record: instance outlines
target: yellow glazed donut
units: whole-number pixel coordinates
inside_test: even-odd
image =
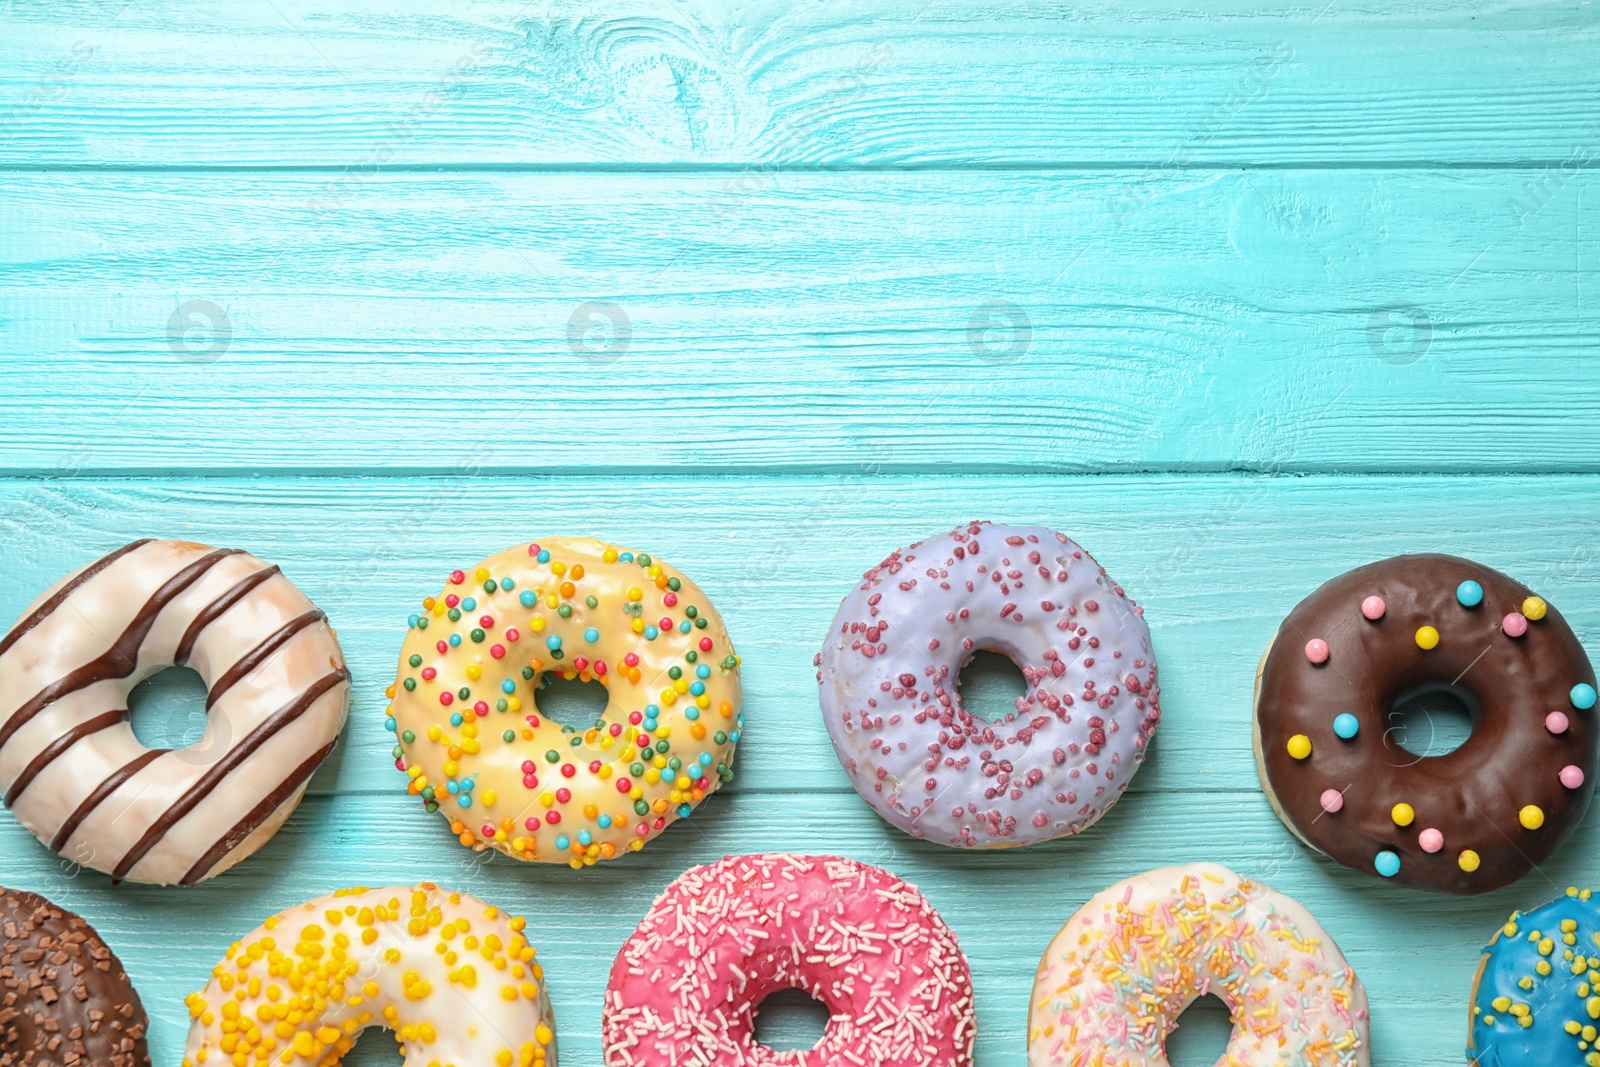
[[[425,599],[404,640],[387,726],[397,735],[394,757],[428,810],[443,813],[464,846],[496,849],[527,861],[564,862],[577,869],[639,848],[733,776],[732,761],[741,730],[739,662],[720,617],[702,592],[681,573],[648,555],[585,538],[552,537],[501,552],[468,571],[454,570],[442,595]],[[582,732],[542,718],[534,697],[545,672],[605,684],[609,699],[603,717]]]
[[[304,1063],[335,1067],[368,1025],[393,1030],[408,1067],[556,1067],[554,1023],[540,966],[523,933],[525,923],[471,896],[424,883],[416,887],[352,888],[313,900],[276,915],[231,947],[204,989],[185,998],[192,1020],[183,1067]]]

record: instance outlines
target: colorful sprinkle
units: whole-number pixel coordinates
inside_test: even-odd
[[[1321,664],[1328,660],[1330,653],[1329,645],[1321,638],[1313,638],[1305,644],[1305,656],[1312,664]]]
[[[1519,612],[1513,612],[1505,615],[1502,620],[1501,627],[1503,633],[1510,637],[1516,638],[1524,635],[1528,628],[1528,619]]]
[[[1432,854],[1443,850],[1444,838],[1442,832],[1436,828],[1426,828],[1418,834],[1418,845],[1426,852]]]
[[[1427,624],[1417,629],[1415,636],[1415,642],[1420,649],[1427,650],[1432,650],[1439,644],[1440,638],[1439,631],[1434,627]]]
[[[1329,814],[1340,812],[1344,805],[1343,793],[1336,789],[1329,788],[1322,792],[1319,799],[1322,809]]]
[[[1584,771],[1576,765],[1566,765],[1559,773],[1559,779],[1564,787],[1575,790],[1582,786],[1586,778]]]
[[[1295,760],[1304,760],[1310,756],[1312,749],[1312,743],[1308,736],[1301,734],[1296,734],[1290,738],[1287,744],[1287,751]]]
[[[1595,706],[1597,693],[1594,687],[1586,683],[1580,683],[1572,687],[1569,695],[1572,705],[1580,710],[1587,710]]]
[[[1542,809],[1535,805],[1525,805],[1518,813],[1519,822],[1526,830],[1536,830],[1543,826],[1545,819],[1545,815]]]
[[[1458,854],[1458,866],[1463,872],[1472,873],[1479,869],[1481,862],[1478,853],[1468,848]]]
[[[1560,711],[1552,711],[1545,718],[1545,726],[1548,732],[1554,735],[1564,734],[1569,728],[1570,724],[1568,716]]]
[[[1361,610],[1364,617],[1369,620],[1374,621],[1382,618],[1386,611],[1386,603],[1382,597],[1375,595],[1371,595],[1362,600]]]
[[[1465,580],[1459,584],[1456,590],[1456,596],[1460,604],[1469,608],[1478,606],[1482,602],[1484,593],[1482,587],[1478,582],[1471,580]]]
[[[1403,827],[1411,825],[1415,818],[1415,812],[1411,805],[1402,802],[1394,805],[1391,810],[1391,820],[1396,826]]]
[[[1547,612],[1548,605],[1543,598],[1536,596],[1529,596],[1524,601],[1521,607],[1521,614],[1531,621],[1538,621],[1544,618]]]
[[[1333,727],[1335,733],[1340,739],[1349,740],[1357,736],[1359,729],[1359,722],[1355,716],[1349,713],[1341,713],[1334,718]]]
[[[1399,856],[1391,850],[1382,850],[1375,856],[1374,865],[1377,873],[1387,878],[1393,877],[1399,873],[1401,865]]]

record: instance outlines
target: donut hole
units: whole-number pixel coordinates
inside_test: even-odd
[[[821,1041],[831,1016],[825,1005],[803,989],[787,988],[772,992],[756,1007],[753,1023],[755,1041],[777,1052],[804,1051],[815,1048]]]
[[[1017,712],[1016,701],[1026,695],[1028,688],[1023,674],[1013,661],[1001,653],[988,650],[978,650],[960,671],[957,680],[957,693],[961,709],[974,718],[990,722],[1001,722]]]
[[[205,707],[207,687],[197,672],[190,668],[174,666],[163,670],[136,685],[129,695],[130,725],[137,740],[147,748],[166,750],[186,749],[200,742],[209,720]]]
[[[535,698],[539,716],[581,733],[593,727],[604,725],[604,714],[610,699],[606,687],[599,680],[583,681],[577,678],[569,679],[548,671],[541,675]]]
[[[402,1067],[405,1061],[402,1047],[391,1030],[374,1025],[362,1031],[348,1054],[340,1060],[341,1067]]]
[[[1171,1067],[1212,1067],[1222,1061],[1233,1031],[1231,1014],[1225,1002],[1212,993],[1196,998],[1181,1015],[1166,1039],[1166,1055]]]
[[[1471,693],[1458,687],[1444,684],[1434,684],[1411,689],[1399,695],[1391,704],[1386,732],[1388,741],[1405,751],[1422,758],[1442,756],[1460,747],[1470,736],[1480,708]]]

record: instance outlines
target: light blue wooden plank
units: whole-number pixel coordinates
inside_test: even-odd
[[[445,11],[427,1],[235,4],[199,12],[178,0],[10,3],[0,50],[0,164],[28,166],[315,164],[360,183],[359,171],[400,165],[728,165],[730,182],[765,182],[791,166],[1071,165],[1133,162],[1132,192],[1172,167],[1221,164],[1563,161],[1579,146],[1599,147],[1591,104],[1600,85],[1600,27],[1587,5],[1531,0],[1433,3],[1403,12],[1380,0],[1256,4],[1227,0],[1184,10],[1150,0],[1120,0],[1087,8],[1023,0],[728,4],[705,0],[575,5],[548,0],[462,0]]]
[[[1581,176],[1520,217],[1511,208],[1530,172],[1476,169],[1417,172],[1297,170],[1175,176],[1141,209],[1119,215],[1116,173],[786,174],[780,187],[728,201],[712,175],[380,174],[337,210],[318,214],[321,180],[304,175],[40,174],[0,176],[0,346],[0,396],[22,431],[8,436],[0,464],[19,473],[396,469],[402,471],[993,472],[1194,470],[1365,471],[1600,471],[1600,438],[1591,432],[1600,390],[1597,319],[1583,310],[1600,266],[1577,235],[1600,228],[1600,197],[1579,197]],[[618,306],[626,340],[594,305]]]
[[[332,617],[355,676],[355,706],[343,749],[313,782],[314,792],[395,793],[404,783],[393,767],[382,714],[407,616],[423,596],[438,594],[448,573],[515,543],[552,533],[595,534],[659,555],[692,576],[723,613],[741,655],[749,723],[739,750],[734,791],[850,792],[820,721],[812,660],[839,602],[864,570],[898,547],[971,518],[1049,523],[1079,539],[1146,610],[1161,668],[1164,718],[1148,764],[1129,786],[1139,792],[1236,791],[1254,786],[1249,718],[1255,665],[1284,615],[1321,582],[1357,564],[1408,551],[1453,551],[1499,567],[1548,596],[1591,644],[1600,640],[1600,561],[1596,554],[1600,477],[1392,478],[1211,476],[1052,479],[887,477],[857,482],[818,478],[588,481],[483,478],[453,483],[402,479],[208,480],[64,484],[0,483],[0,531],[10,581],[0,588],[0,625],[10,620],[53,578],[137,536],[172,536],[246,547],[280,566]],[[171,707],[187,723],[195,709]]]

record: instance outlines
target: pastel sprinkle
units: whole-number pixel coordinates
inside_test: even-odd
[[[1570,700],[1573,706],[1581,710],[1588,710],[1595,705],[1597,696],[1595,688],[1586,683],[1580,683],[1572,687],[1570,694]]]
[[[1336,735],[1341,739],[1349,740],[1357,736],[1359,729],[1359,722],[1355,716],[1349,713],[1342,713],[1334,718],[1333,728]]]
[[[1309,737],[1303,734],[1296,734],[1290,738],[1286,746],[1289,754],[1296,760],[1303,760],[1309,757],[1313,748]]]
[[[1559,778],[1564,787],[1571,789],[1578,789],[1583,785],[1586,776],[1583,770],[1575,765],[1566,765],[1559,773]]]
[[[1436,828],[1426,828],[1418,834],[1418,844],[1426,852],[1431,854],[1439,852],[1443,848],[1444,840],[1442,832]]]
[[[1417,629],[1415,636],[1415,641],[1418,647],[1424,650],[1431,650],[1439,644],[1440,636],[1438,630],[1434,627],[1427,624]]]
[[[1479,868],[1481,861],[1479,855],[1474,850],[1468,849],[1458,853],[1458,867],[1463,871],[1469,873],[1475,872]]]
[[[1312,664],[1321,664],[1328,660],[1330,653],[1328,644],[1320,638],[1313,638],[1305,644],[1305,655]]]
[[[1409,826],[1415,820],[1415,812],[1411,805],[1402,802],[1394,805],[1391,810],[1391,819],[1396,826],[1403,827]]]
[[[1456,590],[1456,596],[1459,602],[1466,607],[1476,607],[1483,601],[1483,588],[1477,581],[1467,580],[1460,583]]]
[[[1521,614],[1531,621],[1539,621],[1545,617],[1548,605],[1540,596],[1529,596],[1524,601],[1521,607]]]
[[[1568,729],[1570,724],[1568,716],[1560,711],[1552,711],[1545,718],[1545,726],[1548,732],[1554,735],[1564,734]]]
[[[1526,805],[1519,812],[1518,816],[1520,824],[1527,830],[1536,830],[1543,826],[1545,819],[1543,810],[1535,805]]]
[[[1386,878],[1393,877],[1399,873],[1401,864],[1397,854],[1389,850],[1384,850],[1377,853],[1374,862],[1376,872]]]
[[[1386,603],[1382,597],[1375,595],[1370,595],[1363,600],[1361,606],[1361,612],[1366,619],[1375,621],[1383,617],[1386,611]]]
[[[1344,805],[1344,798],[1342,793],[1336,789],[1329,788],[1323,791],[1319,798],[1322,809],[1330,814],[1339,812]]]
[[[1510,637],[1515,638],[1523,636],[1528,628],[1528,619],[1519,612],[1513,612],[1505,615],[1502,620],[1501,627],[1503,633]]]

